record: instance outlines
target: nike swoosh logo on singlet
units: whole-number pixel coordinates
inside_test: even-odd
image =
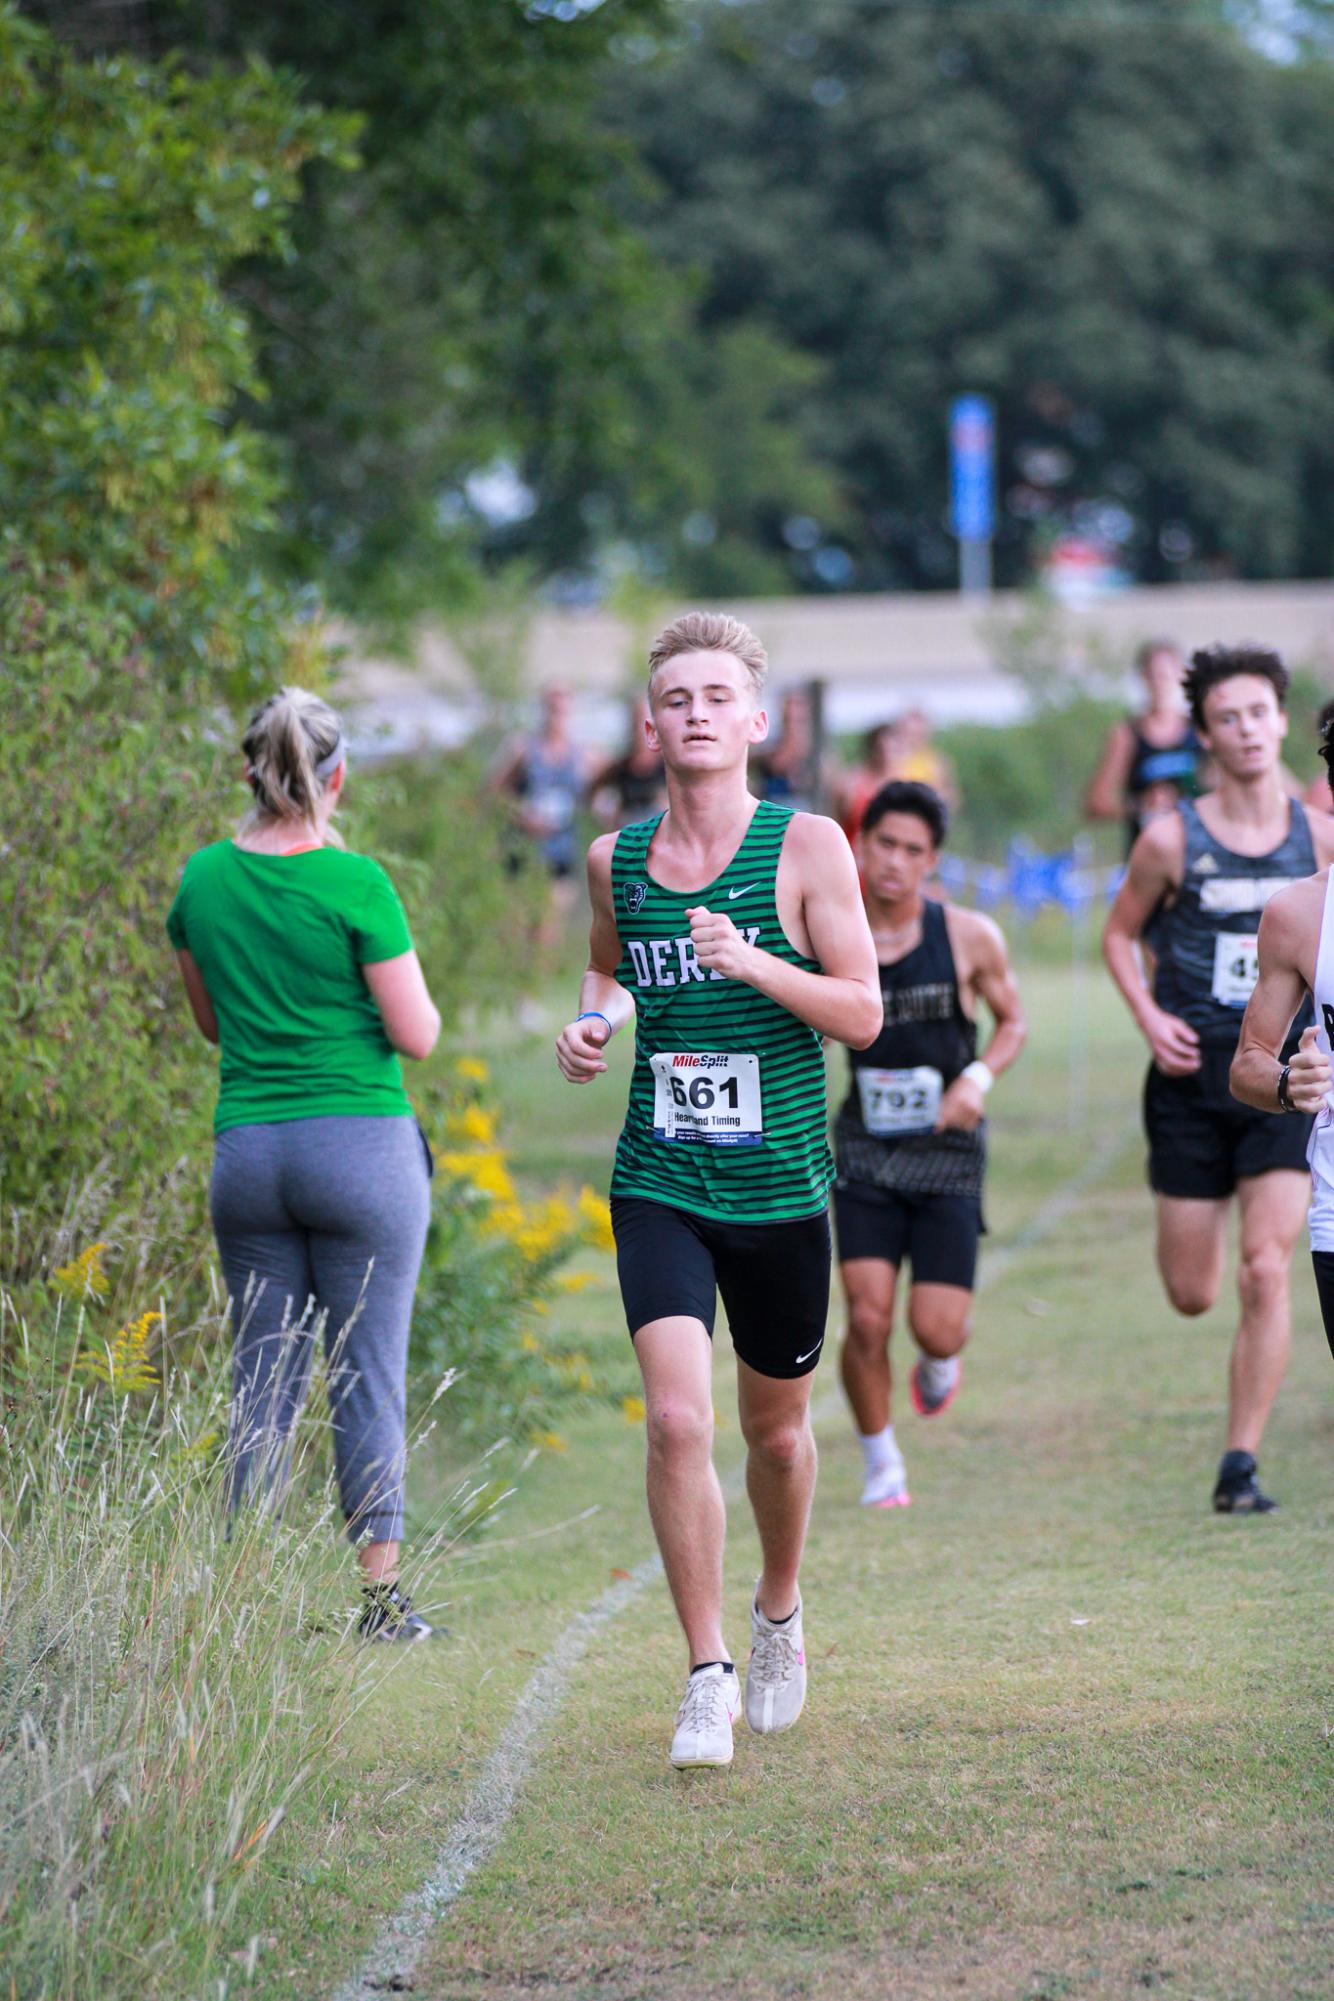
[[[738,897],[747,893],[757,885],[753,883],[740,889],[734,888],[729,890],[728,894],[729,900],[733,900]]]

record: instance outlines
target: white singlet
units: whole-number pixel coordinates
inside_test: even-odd
[[[1311,1250],[1334,1253],[1334,1091],[1330,1094],[1316,1116],[1308,1148],[1308,1156],[1312,1177],[1312,1200],[1308,1221]],[[1334,866],[1328,872],[1316,960],[1314,996],[1318,1046],[1327,1057],[1331,1056],[1331,1028],[1334,1024]]]

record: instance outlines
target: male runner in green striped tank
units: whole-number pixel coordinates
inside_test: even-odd
[[[742,623],[716,614],[690,613],[668,626],[649,652],[650,741],[663,752],[669,804],[665,815],[594,842],[588,859],[593,929],[578,1018],[560,1034],[556,1057],[567,1080],[584,1084],[605,1070],[604,1043],[635,1016],[636,1055],[628,1109],[610,1188],[622,1295],[646,1390],[649,1509],[689,1651],[690,1671],[670,1754],[674,1766],[728,1765],[740,1690],[722,1630],[723,1499],[712,1461],[711,1333],[720,1289],[737,1355],[739,1414],[764,1567],[752,1603],[752,1650],[744,1697],[748,1723],[763,1734],[789,1728],[801,1712],[806,1680],[798,1575],[817,1463],[806,1407],[827,1321],[830,1262],[824,1036],[866,1047],[883,1021],[878,970],[850,848],[835,822],[756,800],[746,789],[748,747],[765,738],[763,646]]]

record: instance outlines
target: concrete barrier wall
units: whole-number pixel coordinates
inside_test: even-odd
[[[1034,616],[1032,598],[1001,592],[981,604],[944,593],[737,600],[726,607],[757,629],[769,651],[775,688],[818,677],[830,684],[832,726],[852,729],[915,703],[940,723],[967,717],[1000,722],[1022,711],[1027,698],[1021,685],[1001,666],[1006,631]],[[639,681],[647,634],[609,611],[544,608],[525,623],[497,627],[491,640],[475,627],[461,637],[439,627],[422,629],[410,663],[365,655],[351,632],[341,635],[349,650],[340,681],[340,698],[380,717],[398,739],[443,742],[466,732],[480,711],[479,679],[471,664],[493,648],[519,692],[562,679],[587,697],[614,698]],[[1129,662],[1142,640],[1162,635],[1188,648],[1214,641],[1261,640],[1294,664],[1314,668],[1334,687],[1334,581],[1308,584],[1190,585],[1141,588],[1054,610],[1046,641],[1073,666],[1093,652],[1108,666]],[[664,603],[663,621],[686,606]]]

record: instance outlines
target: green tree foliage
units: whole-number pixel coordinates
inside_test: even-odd
[[[342,152],[348,126],[309,110],[261,68],[203,78],[129,58],[84,63],[7,8],[0,10],[0,91],[8,115],[0,175],[0,655],[5,660],[6,728],[0,739],[0,818],[5,844],[0,911],[6,945],[0,977],[0,1182],[7,1200],[58,1212],[71,1183],[107,1161],[125,1186],[159,1173],[201,1128],[210,1094],[201,1052],[190,1041],[161,927],[182,857],[220,829],[219,705],[298,669],[303,643],[258,567],[258,542],[278,494],[269,448],[228,414],[235,394],[258,383],[246,321],[224,292],[226,266],[242,255],[280,252],[303,161]]]
[[[279,665],[286,646],[280,604],[259,576],[255,546],[279,498],[272,453],[256,431],[230,421],[236,396],[261,390],[247,320],[223,290],[226,268],[245,256],[283,254],[302,166],[314,157],[345,158],[350,125],[307,108],[259,66],[203,77],[129,58],[81,62],[7,8],[0,9],[0,93],[7,110],[0,166],[0,513],[32,556],[61,567],[62,588],[82,587],[101,612],[123,612],[150,658],[153,680],[177,689],[244,690]]]
[[[700,340],[691,285],[665,268],[618,210],[618,191],[638,174],[634,143],[613,133],[598,111],[619,47],[670,21],[667,1],[412,0],[388,9],[340,0],[236,1],[223,9],[194,0],[30,0],[30,7],[76,48],[182,49],[187,61],[245,65],[256,53],[299,76],[307,97],[358,116],[363,170],[353,178],[316,166],[292,229],[294,255],[252,254],[231,284],[259,335],[263,397],[248,412],[281,450],[287,474],[274,545],[291,573],[361,615],[473,606],[484,567],[516,559],[527,574],[600,571],[604,583],[628,566],[692,587],[770,587],[784,572],[764,543],[786,511],[837,515],[836,486],[810,453],[804,407],[819,365],[794,353],[774,330],[743,325],[722,341]]]
[[[716,332],[759,318],[822,365],[808,412],[845,494],[849,517],[790,559],[804,584],[937,585],[953,577],[953,545],[946,531],[945,409],[960,389],[989,391],[999,404],[1005,518],[1000,575],[1018,579],[1055,526],[1123,536],[1130,563],[1146,579],[1219,570],[1259,576],[1324,572],[1334,553],[1334,68],[1313,59],[1272,62],[1213,5],[919,5],[880,0],[831,0],[817,11],[795,0],[697,0],[667,55],[637,44],[615,89],[614,116],[642,145],[660,191],[640,212],[669,263],[703,273],[705,324]],[[1314,33],[1326,10],[1306,9],[1305,26]]]

